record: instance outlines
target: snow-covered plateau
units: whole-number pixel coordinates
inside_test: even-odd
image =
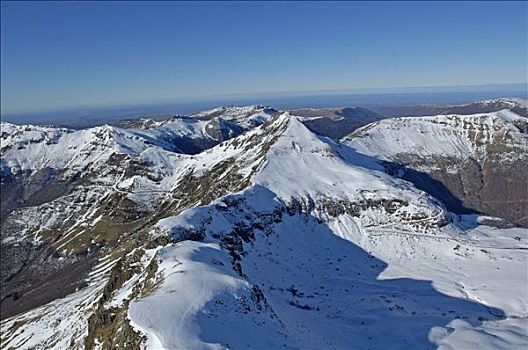
[[[318,135],[305,125],[306,121],[319,116],[302,117],[260,106],[226,107],[164,121],[142,120],[122,126],[103,126],[81,130],[1,123],[2,223],[2,297],[1,349],[458,349],[528,349],[528,231],[515,216],[496,217],[483,211],[458,212],[433,191],[400,175],[406,170],[388,171],[388,164],[399,162],[413,170],[435,175],[433,170],[449,163],[454,166],[469,159],[483,165],[492,158],[513,163],[522,161],[528,151],[527,120],[513,111],[527,106],[525,101],[507,100],[513,108],[488,113],[383,119],[363,126],[339,141]],[[526,174],[517,174],[520,186],[527,183]],[[514,191],[506,185],[499,191]]]

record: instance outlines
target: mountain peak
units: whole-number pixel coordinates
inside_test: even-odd
[[[9,149],[2,149],[2,257],[7,257],[2,273],[2,342],[8,347],[85,348],[129,347],[180,348],[346,348],[353,344],[373,348],[402,347],[428,348],[433,344],[456,343],[468,333],[495,344],[497,334],[514,337],[510,322],[524,322],[526,279],[519,269],[525,263],[523,230],[492,229],[480,224],[476,216],[459,216],[449,212],[441,196],[446,190],[419,172],[438,168],[440,174],[462,173],[460,180],[466,193],[484,188],[478,199],[488,198],[486,179],[480,188],[472,182],[481,172],[505,171],[491,181],[502,192],[513,187],[497,182],[524,168],[523,153],[508,149],[525,130],[513,111],[503,110],[470,116],[446,115],[430,117],[388,119],[360,129],[352,140],[337,141],[311,131],[329,121],[338,128],[357,116],[356,111],[339,110],[346,118],[319,118],[322,124],[308,124],[306,118],[258,106],[217,109],[189,116],[117,127],[105,125],[80,131],[13,126],[14,133],[2,132],[2,140],[15,140]],[[421,155],[422,147],[454,147],[464,158]],[[514,208],[526,198],[519,187],[507,193],[508,206]],[[480,159],[468,147],[470,141],[481,149],[489,147],[490,155]],[[524,184],[526,171],[520,171],[519,184]],[[360,116],[363,123],[370,119],[371,114]],[[403,149],[406,157],[393,159]],[[398,178],[408,172],[415,177]],[[379,146],[385,153],[373,153]]]

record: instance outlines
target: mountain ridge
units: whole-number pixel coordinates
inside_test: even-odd
[[[226,119],[244,129],[195,154],[181,154],[159,140],[155,125],[149,122],[138,131],[110,126],[73,132],[90,137],[75,138],[65,131],[64,136],[78,141],[81,149],[89,149],[93,158],[63,157],[64,152],[42,152],[44,161],[32,162],[21,156],[33,149],[59,147],[47,143],[49,130],[21,141],[25,149],[18,150],[18,140],[2,156],[2,191],[26,171],[36,184],[51,184],[55,178],[66,179],[69,187],[56,198],[14,208],[2,221],[2,258],[14,259],[8,264],[2,263],[2,318],[2,343],[12,347],[73,348],[157,348],[236,348],[250,346],[261,348],[345,348],[351,343],[366,347],[422,348],[463,346],[471,338],[497,348],[523,347],[526,341],[522,331],[528,317],[522,264],[526,261],[526,230],[519,228],[499,229],[477,223],[475,215],[454,215],[436,198],[385,170],[384,163],[358,146],[314,134],[305,124],[305,118],[273,110],[257,112],[251,107],[236,109]],[[64,276],[64,294],[56,294],[43,282],[58,274]],[[201,114],[200,138],[208,121],[222,119],[223,108]],[[41,284],[49,297],[37,300],[30,291]],[[57,166],[58,175],[42,170],[51,165]],[[387,337],[376,337],[383,328]],[[174,120],[158,123],[161,128]]]

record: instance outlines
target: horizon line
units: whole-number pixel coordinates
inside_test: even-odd
[[[44,107],[40,109],[27,110],[23,111],[10,111],[4,112],[2,106],[0,106],[0,115],[17,116],[27,114],[63,112],[96,109],[106,109],[128,107],[144,107],[152,105],[160,106],[175,103],[196,103],[219,102],[215,99],[230,98],[254,98],[259,96],[270,98],[285,98],[300,97],[349,95],[377,95],[401,93],[403,94],[424,93],[447,93],[480,92],[480,90],[468,90],[466,89],[491,88],[506,88],[524,90],[528,96],[528,81],[526,82],[496,83],[476,84],[454,85],[435,85],[413,86],[381,87],[349,88],[337,88],[318,90],[293,90],[269,91],[242,93],[235,93],[208,95],[181,96],[168,99],[135,102],[131,101],[118,101],[109,103],[84,105],[72,105],[60,107]]]

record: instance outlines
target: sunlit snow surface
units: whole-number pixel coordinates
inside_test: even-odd
[[[507,110],[497,112],[468,115],[448,115],[386,119],[368,125],[355,131],[345,142],[364,154],[373,155],[384,160],[391,160],[396,155],[410,153],[424,157],[434,156],[467,158],[472,157],[478,158],[483,156],[488,145],[498,139],[508,146],[519,148],[518,152],[528,152],[528,136],[513,124],[516,120],[523,121],[527,119]],[[508,133],[506,140],[501,139]]]
[[[390,231],[373,234],[362,230],[346,215],[330,220],[328,224],[318,222],[313,217],[300,215],[286,216],[283,221],[273,226],[273,234],[257,233],[255,241],[246,245],[247,256],[241,259],[245,280],[233,273],[226,253],[219,250],[216,244],[185,241],[163,249],[160,259],[165,280],[161,288],[149,297],[132,303],[129,314],[135,326],[148,334],[150,346],[169,348],[299,348],[306,349],[335,348],[412,349],[445,348],[465,349],[477,347],[511,349],[526,347],[527,283],[526,253],[512,240],[511,235],[526,234],[524,230],[499,230],[483,227],[465,232],[463,238],[452,228],[445,229],[440,238],[413,236]],[[248,304],[250,289],[248,282],[260,286],[271,309],[258,310],[256,305]],[[224,226],[219,225],[220,219],[213,220],[211,232],[228,231],[231,218],[227,217]],[[480,231],[495,236],[500,244],[478,242]]]
[[[500,230],[484,226],[469,228],[458,223],[430,232],[413,232],[396,224],[365,228],[361,220],[346,214],[331,218],[323,213],[284,215],[270,230],[255,230],[255,240],[244,244],[245,255],[241,258],[242,276],[233,273],[227,252],[220,250],[212,235],[223,236],[241,222],[250,225],[258,217],[282,205],[292,194],[354,199],[360,189],[367,188],[382,196],[397,195],[415,199],[417,208],[435,213],[415,191],[391,180],[368,166],[376,167],[352,150],[338,150],[309,133],[301,124],[293,120],[281,139],[269,152],[267,163],[254,179],[254,188],[232,197],[243,200],[243,204],[226,211],[219,203],[186,211],[177,217],[161,220],[160,225],[170,227],[206,227],[207,239],[203,242],[182,242],[163,249],[160,258],[164,283],[154,294],[131,304],[129,315],[135,327],[148,335],[148,346],[171,349],[238,348],[359,349],[469,349],[473,348],[524,349],[528,346],[527,333],[528,302],[527,232],[523,229]],[[256,285],[266,297],[266,305],[251,301],[251,289]],[[333,151],[342,153],[343,157],[336,157]]]
[[[435,228],[433,224],[439,217],[450,216],[437,202],[408,183],[391,177],[359,146],[338,144],[313,134],[295,117],[284,114],[273,122],[289,125],[268,152],[260,170],[252,176],[250,188],[219,199],[208,205],[186,210],[179,215],[163,219],[156,224],[154,233],[167,232],[176,236],[181,227],[204,228],[205,238],[202,242],[184,241],[147,251],[145,259],[158,259],[158,276],[162,282],[152,294],[132,301],[127,312],[131,325],[147,337],[144,347],[156,349],[526,349],[528,345],[528,232],[524,229],[500,229],[479,225],[470,218],[455,218],[447,227]],[[240,161],[242,176],[250,176],[250,169],[260,162],[253,149],[245,151],[228,143],[220,144],[194,157],[174,154],[162,148],[138,141],[130,131],[104,127],[98,135],[114,141],[90,146],[90,160],[77,155],[93,138],[93,128],[76,135],[87,135],[87,140],[69,140],[78,150],[55,146],[47,153],[37,145],[34,152],[24,151],[7,155],[5,165],[16,171],[66,162],[76,167],[92,166],[112,152],[134,153],[151,162],[162,178],[159,187],[161,195],[172,188],[183,172],[191,168],[199,174],[223,159],[233,157]],[[86,320],[113,262],[102,260],[92,273],[87,288],[2,323],[3,346],[18,348],[65,348],[73,344],[82,348],[87,325]],[[375,208],[363,209],[357,216],[346,214],[330,215],[319,205],[306,212],[290,212],[284,209],[295,199],[311,201],[351,202],[400,199],[409,203],[392,214]],[[131,192],[127,196],[145,202],[152,185],[139,175],[98,190]],[[239,226],[252,227],[253,237],[240,245],[238,271],[233,268],[233,258],[222,239]],[[134,275],[116,292],[107,307],[123,304],[139,276]],[[453,145],[443,151],[475,152],[471,144]],[[4,338],[4,333],[21,320],[27,323]],[[261,135],[258,127],[241,136],[248,139]],[[502,114],[496,117],[507,122],[516,116]],[[268,116],[256,115],[258,122],[264,121]],[[411,219],[418,214],[426,218]]]

